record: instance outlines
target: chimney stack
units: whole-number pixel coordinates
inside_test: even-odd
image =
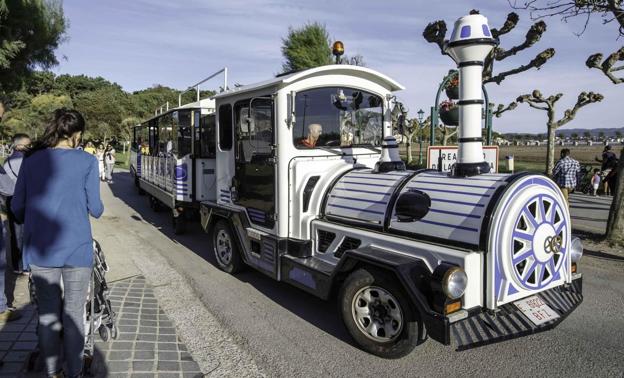
[[[456,62],[459,72],[459,113],[458,152],[457,161],[452,170],[452,175],[461,177],[477,175],[490,172],[490,166],[484,159],[482,146],[483,142],[481,127],[483,101],[482,96],[482,73],[485,59],[498,41],[492,37],[488,24],[487,18],[481,15],[476,11],[471,11],[470,15],[459,18],[455,23],[451,38],[445,45],[445,52]]]

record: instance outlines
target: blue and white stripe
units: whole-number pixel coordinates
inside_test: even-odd
[[[431,200],[431,207],[426,216],[417,222],[400,222],[393,217],[390,228],[396,230],[457,241],[478,246],[481,229],[487,206],[497,188],[504,184],[508,175],[489,174],[465,178],[452,177],[445,173],[426,172],[416,176],[404,187],[403,192],[410,190],[418,190],[427,194]]]
[[[388,209],[388,205],[392,195],[403,180],[411,172],[392,172],[384,174],[373,173],[369,168],[365,170],[355,170],[346,174],[335,184],[328,197],[325,214],[329,216],[343,218],[348,220],[370,224],[383,225]]]

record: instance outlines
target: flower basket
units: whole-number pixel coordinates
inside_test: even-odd
[[[439,114],[440,118],[445,125],[450,126],[457,126],[459,123],[459,108],[457,107],[452,107],[454,108],[447,109],[441,108],[439,112]]]
[[[455,100],[459,99],[459,87],[457,86],[453,86],[455,87],[447,87],[445,90],[446,94],[449,99]]]

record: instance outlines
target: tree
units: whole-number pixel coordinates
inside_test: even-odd
[[[24,81],[35,68],[40,67],[46,69],[58,64],[54,51],[62,41],[66,30],[66,23],[60,1],[50,0],[2,0],[0,5],[0,93],[2,102],[6,101],[6,97],[10,91],[18,90]]]
[[[554,48],[549,48],[536,55],[536,57],[529,62],[516,68],[496,74],[493,73],[494,61],[501,61],[515,55],[519,52],[529,48],[539,41],[542,35],[546,30],[546,24],[542,20],[533,24],[525,36],[525,40],[521,43],[507,50],[499,46],[495,47],[490,53],[484,62],[483,79],[483,84],[494,82],[498,85],[508,76],[520,73],[528,70],[532,68],[539,68],[551,58],[554,56],[555,52]],[[423,33],[423,36],[427,42],[437,44],[442,54],[447,55],[444,49],[447,29],[445,21],[440,20],[428,24]],[[519,16],[513,12],[508,14],[506,20],[500,29],[491,29],[491,33],[494,38],[497,38],[512,31],[516,26],[519,20]]]
[[[525,102],[533,108],[546,111],[548,119],[547,124],[548,135],[547,150],[546,174],[551,176],[554,166],[554,141],[555,131],[575,118],[577,111],[581,108],[592,103],[602,101],[603,95],[591,92],[583,92],[579,94],[576,103],[573,108],[564,111],[564,115],[560,120],[555,120],[555,108],[556,102],[560,100],[563,94],[559,93],[548,97],[544,97],[539,90],[535,90],[530,94],[526,94],[518,97],[516,101],[520,103]]]
[[[552,16],[561,16],[564,21],[579,16],[586,17],[585,26],[581,33],[585,30],[592,15],[599,15],[602,19],[604,24],[608,24],[613,22],[617,23],[619,36],[624,36],[624,2],[620,0],[563,0],[554,2],[547,0],[529,0],[524,2],[524,9],[529,9],[534,17],[540,18]],[[606,239],[613,243],[624,244],[624,147],[620,155],[616,177],[615,194],[611,205],[606,232]],[[624,66],[614,67],[617,62],[624,60],[624,46],[602,61],[602,54],[593,54],[587,59],[586,64],[589,68],[598,68],[610,79],[613,84],[624,84],[624,78],[616,78],[613,72],[624,70]]]
[[[591,132],[587,131],[585,131],[584,130],[583,135],[586,140],[589,140],[591,137]]]
[[[332,64],[332,57],[329,36],[325,26],[316,22],[307,24],[301,28],[297,29],[290,27],[288,33],[287,37],[282,39],[282,53],[285,60],[282,66],[283,72],[287,72],[294,71]]]
[[[616,131],[615,134],[616,138],[618,138],[618,139],[622,138],[622,132],[618,131]]]
[[[604,140],[605,136],[605,133],[601,131],[600,130],[599,135],[600,140]]]
[[[579,16],[585,18],[585,22],[582,30],[576,35],[581,35],[586,29],[589,23],[590,18],[594,15],[599,15],[605,24],[614,22],[618,24],[618,32],[620,37],[624,36],[624,3],[620,0],[560,0],[556,1],[544,0],[528,0],[523,2],[522,6],[512,5],[517,9],[528,9],[531,13],[531,17],[535,19],[539,19],[552,16],[561,16],[562,20],[567,22],[568,20]],[[588,68],[594,68],[599,70],[615,84],[619,84],[624,83],[624,77],[617,78],[613,72],[623,70],[624,66],[614,67],[618,61],[624,61],[624,46],[603,60],[603,54],[597,53],[592,55],[587,59],[586,64]]]

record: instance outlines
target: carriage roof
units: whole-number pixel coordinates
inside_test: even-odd
[[[351,65],[326,65],[275,77],[268,80],[227,90],[212,97],[214,99],[219,99],[244,93],[272,87],[282,88],[299,81],[313,77],[318,76],[336,74],[353,76],[366,79],[376,83],[391,91],[404,90],[403,86],[389,77],[369,68]]]

